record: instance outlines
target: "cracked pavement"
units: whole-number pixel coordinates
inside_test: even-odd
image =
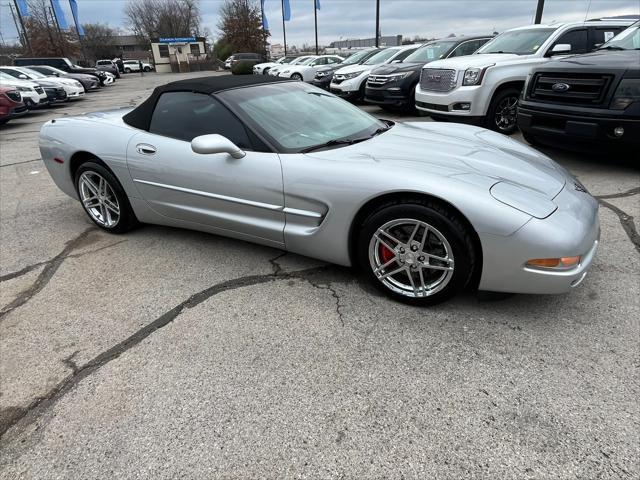
[[[593,157],[551,150],[545,152],[573,172],[601,203],[602,242],[594,265],[581,287],[565,296],[545,296],[466,294],[444,305],[424,310],[394,303],[363,282],[357,272],[264,247],[202,233],[146,225],[124,236],[109,235],[92,226],[79,205],[56,189],[38,157],[37,132],[43,122],[54,117],[139,102],[155,87],[179,75],[124,76],[115,86],[88,96],[86,100],[24,117],[0,129],[0,478],[413,478],[637,478],[640,474],[639,340],[640,336],[640,242],[637,225],[640,212],[640,175],[636,159]],[[386,118],[395,117],[367,105],[363,109]]]

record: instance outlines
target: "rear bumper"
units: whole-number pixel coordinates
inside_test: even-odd
[[[520,105],[518,112],[518,126],[523,132],[544,142],[546,140],[551,143],[561,143],[565,148],[573,143],[566,140],[569,138],[585,144],[599,144],[627,146],[634,145],[640,145],[640,118],[622,118],[622,114],[614,115],[591,116],[572,111],[560,112],[552,112]],[[614,130],[620,127],[625,131],[622,136],[616,137]]]
[[[599,241],[600,231],[597,201],[587,193],[575,189],[573,182],[568,181],[564,189],[553,200],[559,206],[555,213],[544,219],[533,218],[519,230],[509,237],[502,237],[486,234],[480,234],[483,251],[483,271],[479,287],[482,290],[517,293],[542,294],[554,294],[565,293],[578,286],[585,277],[595,257]],[[557,270],[532,268],[525,266],[528,260],[536,258],[554,258],[581,255],[581,262],[575,267],[568,270]]]

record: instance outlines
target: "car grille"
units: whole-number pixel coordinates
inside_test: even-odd
[[[589,106],[598,106],[603,104],[609,87],[613,79],[613,75],[606,74],[570,73],[541,72],[534,74],[530,82],[528,94],[529,98],[541,101],[566,104]]]
[[[9,91],[4,94],[9,98],[9,99],[15,102],[21,102],[22,100],[21,94],[17,91]]]
[[[369,86],[376,87],[381,86],[385,84],[390,81],[390,77],[385,75],[371,75],[368,77],[367,84]]]
[[[36,92],[37,93],[41,95],[41,94],[45,93],[43,88],[39,86],[35,86],[37,87],[34,87],[34,89]]]
[[[455,88],[456,78],[456,71],[454,70],[444,69],[426,68],[422,70],[420,81],[421,90],[441,92],[449,92]]]

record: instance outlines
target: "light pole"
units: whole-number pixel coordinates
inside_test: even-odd
[[[379,46],[379,38],[380,28],[379,24],[380,20],[380,0],[376,0],[376,26],[375,41],[375,45],[377,49]]]
[[[543,11],[544,7],[544,0],[538,0],[535,17],[534,23],[536,24],[540,24],[542,20]]]

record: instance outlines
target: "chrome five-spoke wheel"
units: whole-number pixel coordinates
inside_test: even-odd
[[[84,171],[80,177],[78,183],[80,198],[86,210],[93,220],[99,225],[106,228],[112,228],[116,226],[120,220],[120,207],[117,196],[108,181],[99,174],[93,171]]]
[[[452,248],[443,234],[431,225],[423,221],[407,218],[389,221],[377,229],[370,239],[368,254],[370,265],[376,278],[391,291],[410,298],[419,298],[431,296],[444,289],[452,278],[455,266]]]

